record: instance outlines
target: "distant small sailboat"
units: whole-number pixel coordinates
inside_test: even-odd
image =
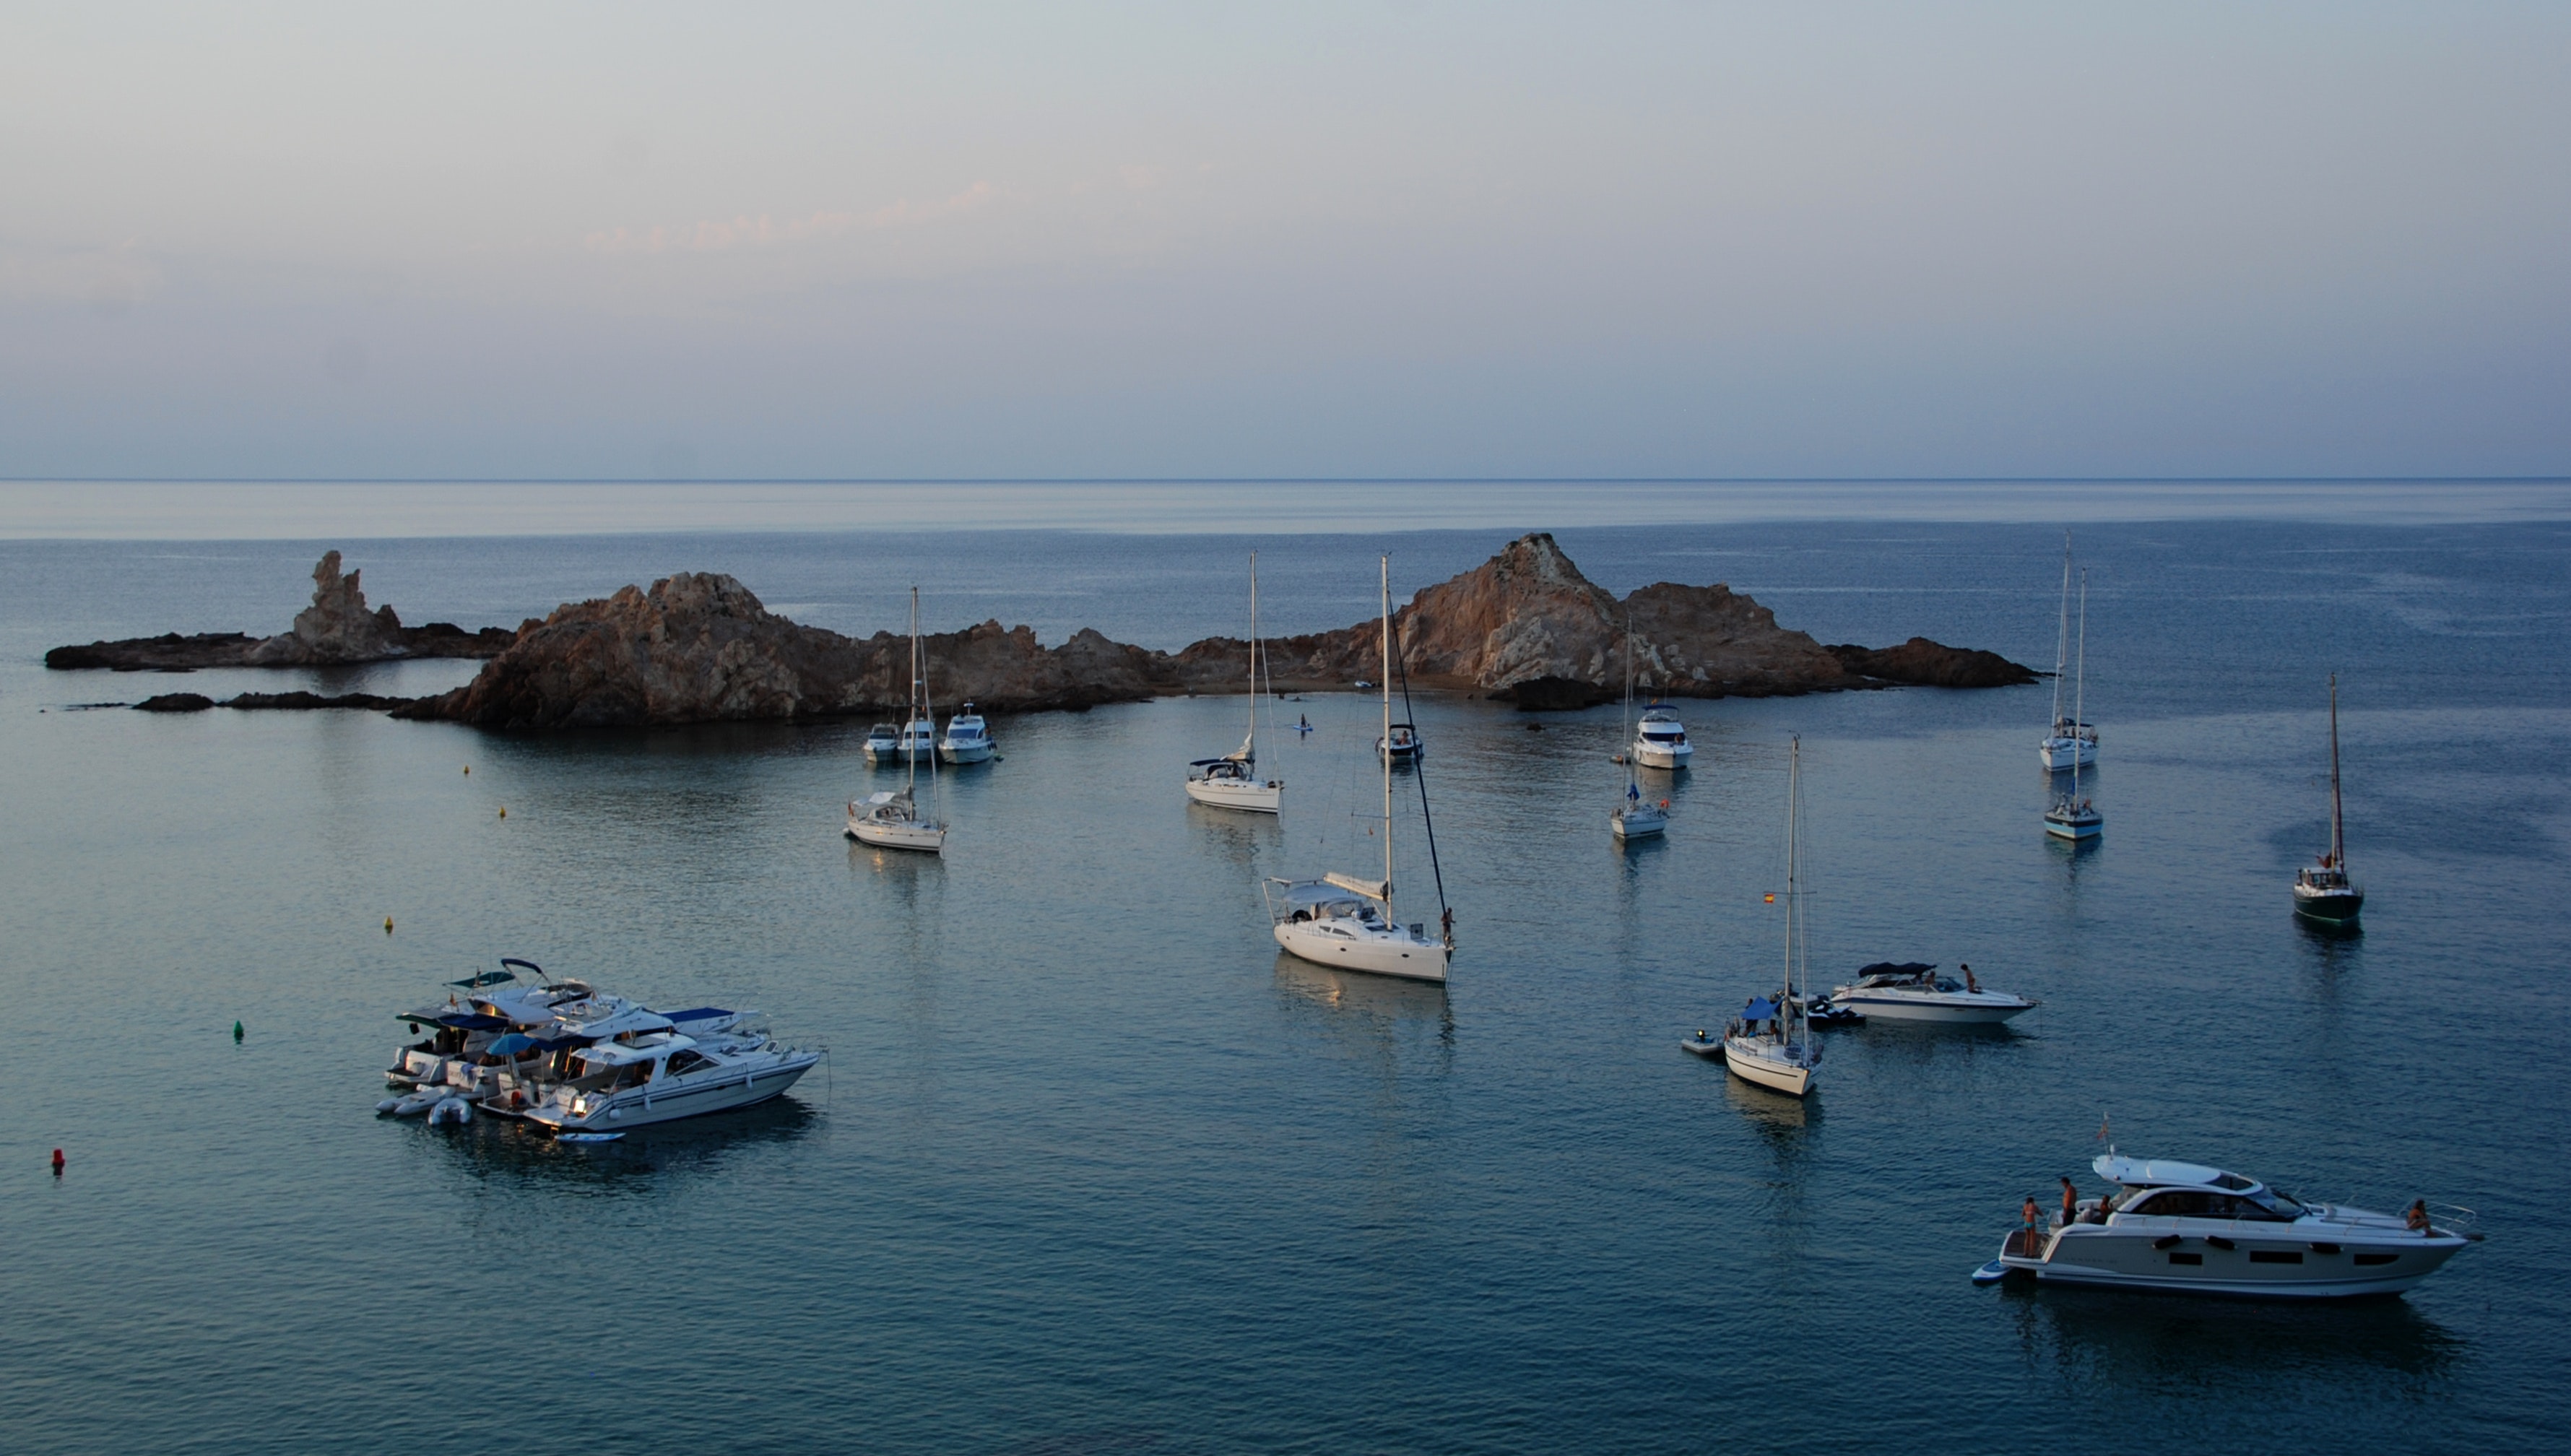
[[[929,735],[933,733],[933,716],[928,705],[919,635],[918,591],[913,587],[911,611],[911,663],[913,674],[903,755],[907,769],[906,785],[898,791],[880,791],[848,804],[845,835],[868,845],[941,853],[948,825],[919,811],[915,796],[918,763],[928,761],[934,789],[937,759]],[[915,730],[920,735],[915,749],[910,740]]]
[[[1727,1029],[1723,1042],[1726,1065],[1732,1073],[1754,1084],[1800,1097],[1810,1092],[1822,1051],[1811,1035],[1803,1004],[1809,990],[1800,925],[1800,889],[1799,869],[1800,779],[1800,736],[1790,748],[1789,817],[1786,904],[1786,980],[1784,990],[1775,998],[1755,997]]]
[[[1630,750],[1619,755],[1628,768],[1628,785],[1621,803],[1611,813],[1611,830],[1621,842],[1663,834],[1668,822],[1667,799],[1656,801],[1645,799],[1640,789],[1636,766],[1638,754]],[[1622,733],[1630,736],[1633,689],[1633,637],[1629,621],[1626,646],[1626,678]]]
[[[2069,719],[2064,716],[2061,687],[2070,647],[2072,563],[2071,536],[2066,530],[2052,719],[2048,733],[2039,746],[2040,758],[2047,769],[2056,771],[2096,762],[2098,743],[2096,728],[2082,721],[2077,706]]]
[[[1249,725],[1244,744],[1230,755],[1193,761],[1184,786],[1189,799],[1205,805],[1251,812],[1280,813],[1283,783],[1281,779],[1262,779],[1257,772],[1256,737],[1259,713],[1262,706],[1261,683],[1262,658],[1258,621],[1258,596],[1256,552],[1251,556],[1251,630],[1248,669]]]
[[[2357,920],[2365,894],[2346,872],[2342,822],[2335,683],[2335,674],[2329,678],[2331,793],[2330,846],[2314,866],[2300,869],[2294,888],[2296,912],[2317,920],[2345,924]]]
[[[2103,817],[2081,790],[2081,758],[2076,754],[2071,757],[2072,774],[2068,793],[2059,795],[2043,818],[2046,834],[2076,843],[2099,837],[2103,827]],[[2087,573],[2085,569],[2081,572],[2078,648],[2075,671],[2074,722],[2079,721],[2085,696],[2085,608]]]

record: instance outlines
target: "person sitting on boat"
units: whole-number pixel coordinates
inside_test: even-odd
[[[2432,1230],[2432,1222],[2423,1198],[2415,1201],[2405,1214],[2405,1225],[2412,1230],[2426,1232]]]
[[[1959,963],[1959,968],[1964,974],[1966,982],[1966,988],[1969,992],[1978,993],[1978,982],[1968,963]],[[2066,1180],[2066,1188],[2069,1182]]]

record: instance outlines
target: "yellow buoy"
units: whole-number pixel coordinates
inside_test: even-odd
[[[384,919],[383,926],[384,932],[388,935],[394,932],[394,923],[392,917],[388,916]]]
[[[506,812],[505,804],[498,809],[498,817],[505,819],[507,810]]]
[[[471,770],[469,764],[465,764],[462,769],[462,773],[469,776]]]

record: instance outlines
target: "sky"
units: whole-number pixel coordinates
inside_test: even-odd
[[[2571,459],[2571,8],[2556,4],[13,4],[0,9],[0,478],[584,479],[2566,476]]]

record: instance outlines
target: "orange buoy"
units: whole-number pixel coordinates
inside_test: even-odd
[[[58,1177],[62,1175],[65,1167],[65,1156],[62,1150],[58,1148],[52,1151],[51,1165],[54,1175]]]

